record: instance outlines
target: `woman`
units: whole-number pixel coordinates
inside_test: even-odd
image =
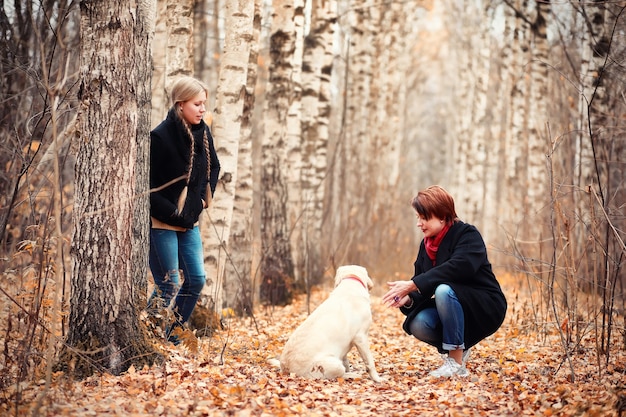
[[[210,130],[203,119],[206,110],[205,103],[208,97],[208,87],[197,79],[185,76],[175,82],[171,90],[172,105],[166,117],[151,133],[150,174],[150,205],[151,223],[149,263],[156,287],[148,304],[153,307],[158,306],[157,300],[162,300],[162,306],[169,307],[173,298],[176,321],[175,326],[168,326],[167,337],[175,343],[177,339],[170,336],[172,328],[180,326],[188,320],[196,304],[206,280],[203,251],[198,225],[199,215],[209,205],[217,184],[220,166]],[[180,286],[179,269],[183,271],[183,282]]]
[[[417,194],[411,203],[417,214],[417,225],[424,235],[414,266],[414,275],[410,280],[389,282],[389,290],[383,297],[383,302],[389,306],[398,307],[406,317],[402,328],[409,334],[437,348],[444,357],[443,365],[429,374],[436,377],[468,376],[468,372],[465,366],[471,347],[495,332],[503,322],[507,307],[506,299],[488,261],[486,247],[480,234],[474,226],[462,222],[457,217],[452,196],[440,186],[431,186]]]

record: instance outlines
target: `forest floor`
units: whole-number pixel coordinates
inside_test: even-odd
[[[353,379],[311,380],[281,374],[266,363],[268,358],[277,357],[293,329],[307,317],[306,297],[300,297],[291,306],[259,310],[253,318],[228,318],[227,329],[209,338],[200,338],[196,347],[163,345],[167,359],[164,364],[143,369],[131,369],[118,377],[102,373],[80,381],[72,381],[60,374],[54,375],[48,389],[44,380],[20,388],[20,401],[3,402],[0,415],[57,416],[436,416],[620,416],[626,408],[626,353],[621,335],[616,338],[609,366],[599,366],[593,338],[587,337],[568,361],[557,333],[551,334],[528,325],[533,314],[527,293],[512,281],[502,283],[509,302],[507,318],[499,331],[474,347],[468,366],[471,375],[466,378],[438,379],[427,376],[428,372],[440,365],[441,358],[434,349],[403,333],[401,326],[403,316],[396,310],[383,307],[379,296],[372,296],[373,325],[370,331],[370,344],[382,382],[376,383],[369,378],[355,349],[349,355],[356,372],[361,376]],[[313,292],[310,303],[311,310],[326,298],[328,290],[319,289]]]

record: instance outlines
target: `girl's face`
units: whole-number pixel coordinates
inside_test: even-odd
[[[188,101],[180,102],[179,105],[181,108],[181,114],[183,119],[188,123],[194,125],[198,124],[201,122],[206,111],[205,104],[207,97],[206,93],[205,94],[204,90]]]
[[[425,238],[431,238],[436,236],[445,226],[445,222],[441,219],[434,215],[428,220],[427,220],[417,212],[417,227],[420,228],[423,233]]]

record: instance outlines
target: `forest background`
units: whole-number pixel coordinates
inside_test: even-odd
[[[626,100],[624,94],[625,22],[624,1],[358,1],[129,1],[104,2],[52,0],[38,3],[18,0],[0,9],[1,44],[0,221],[3,364],[2,387],[53,371],[54,366],[82,376],[101,369],[115,374],[158,358],[144,334],[140,313],[151,283],[147,266],[148,133],[166,114],[168,88],[176,77],[186,73],[206,81],[212,89],[207,120],[212,126],[223,170],[215,197],[201,223],[208,280],[202,303],[208,312],[194,325],[209,334],[220,329],[225,315],[251,316],[259,305],[288,305],[295,295],[327,282],[337,266],[348,263],[366,265],[381,292],[387,279],[409,278],[420,237],[409,201],[419,189],[438,183],[454,194],[460,218],[480,228],[496,270],[514,274],[537,293],[529,325],[559,331],[563,350],[569,354],[591,332],[604,367],[611,363],[611,347],[626,348],[624,313],[624,181]]]

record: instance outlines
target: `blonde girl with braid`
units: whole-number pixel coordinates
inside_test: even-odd
[[[220,170],[220,165],[209,126],[204,121],[205,105],[209,92],[208,87],[202,82],[192,77],[184,76],[175,81],[171,89],[172,105],[165,119],[151,132],[150,161],[150,206],[151,223],[149,263],[156,288],[148,301],[148,312],[156,312],[160,307],[171,308],[176,319],[166,327],[166,336],[172,343],[179,343],[173,330],[184,325],[191,315],[206,281],[203,248],[198,227],[199,216],[209,205],[216,187]]]

